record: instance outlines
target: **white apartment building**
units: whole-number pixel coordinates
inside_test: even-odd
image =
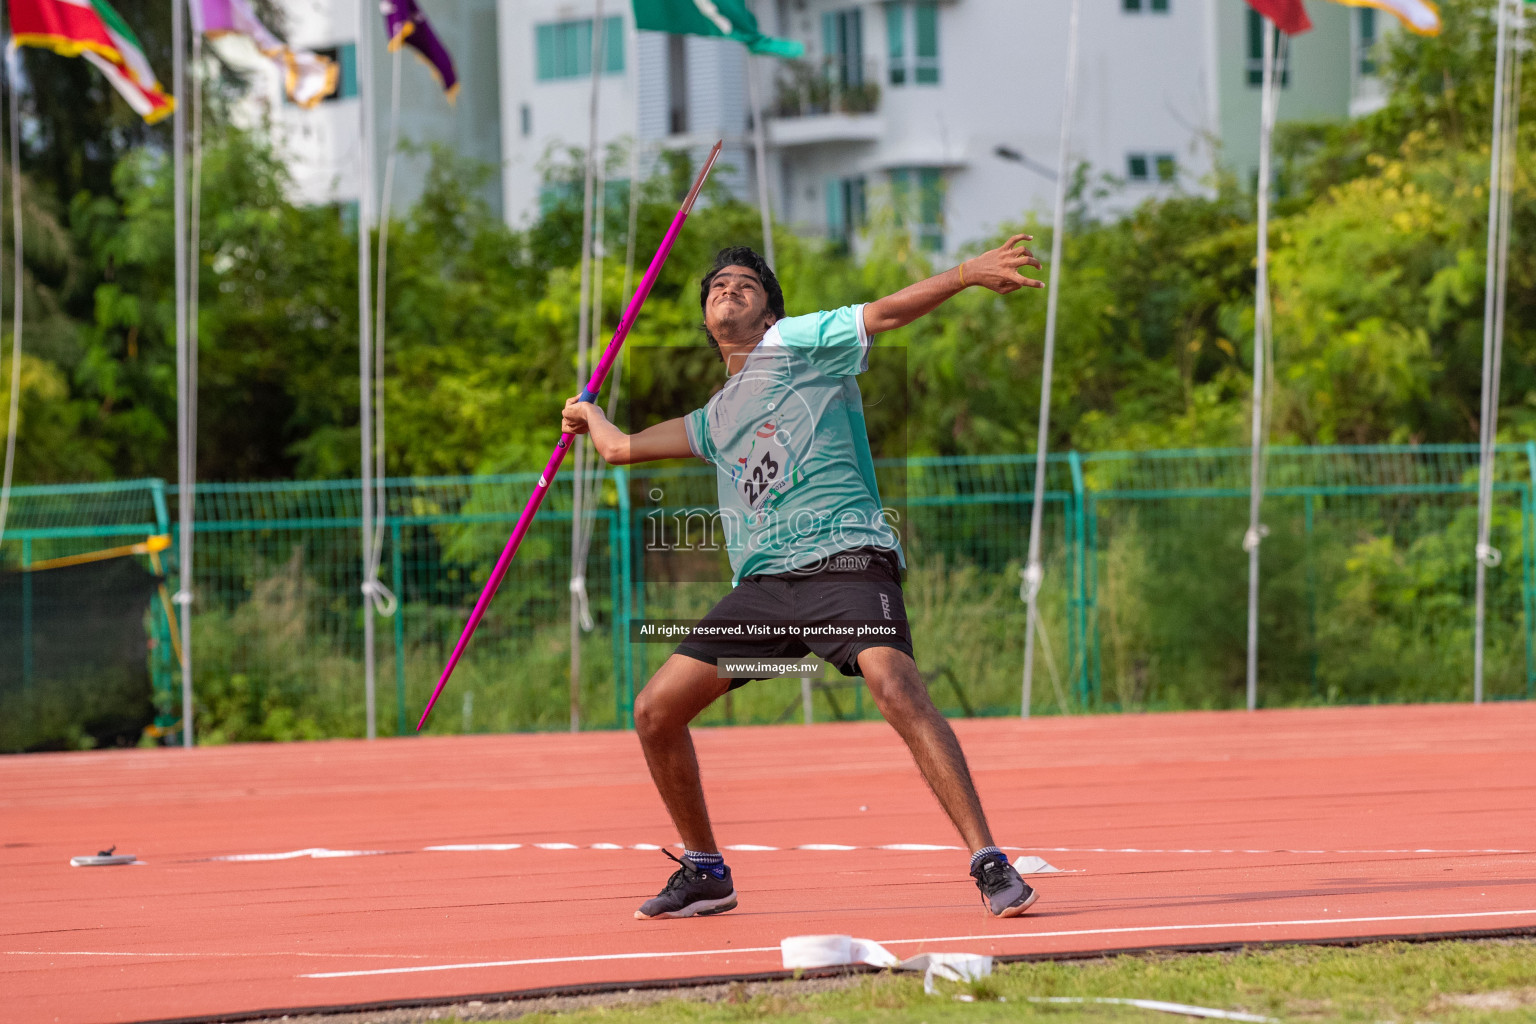
[[[757,200],[747,69],[755,64],[768,139],[768,177],[775,220],[802,232],[857,243],[858,231],[883,211],[908,229],[922,249],[946,255],[1032,213],[1049,218],[1065,87],[1066,0],[753,0],[762,30],[806,45],[802,62],[750,57],[735,41],[637,32],[628,0],[423,0],[423,7],[454,56],[463,83],[458,105],[449,107],[424,65],[406,55],[400,135],[418,151],[400,160],[394,200],[399,210],[419,196],[428,162],[419,149],[436,141],[492,169],[486,199],[515,227],[533,222],[570,178],[572,153],[589,144],[593,24],[602,26],[597,133],[601,150],[620,155],[637,139],[645,175],[663,148],[701,153],[718,137],[727,141],[720,181],[749,203]],[[1150,196],[1205,188],[1217,163],[1249,179],[1257,163],[1260,22],[1242,0],[1082,0],[1072,160],[1087,163],[1094,184],[1114,178],[1114,189],[1090,201],[1102,214],[1129,208]],[[281,103],[274,76],[266,100],[285,138],[298,192],[306,201],[355,201],[357,195],[356,0],[285,0],[292,42],[336,53],[344,68],[339,97],[310,112]],[[1315,2],[1308,6],[1315,30],[1292,41],[1284,70],[1280,120],[1344,119],[1373,109],[1383,101],[1371,48],[1388,26],[1376,11]],[[375,43],[376,168],[382,173],[390,67],[379,27]],[[607,171],[612,179],[629,177],[628,163],[620,156]]]
[[[1032,212],[1048,218],[1053,196],[1065,78],[1067,3],[1058,0],[757,0],[756,9],[763,31],[804,42],[807,56],[799,63],[754,57],[767,119],[770,193],[775,217],[801,231],[850,240],[881,207],[909,228],[922,248],[946,254]],[[1261,23],[1242,0],[1083,0],[1072,160],[1089,164],[1093,180],[1118,179],[1111,194],[1093,201],[1100,213],[1129,208],[1149,196],[1206,187],[1217,161],[1248,178],[1256,165]],[[661,147],[699,149],[724,136],[738,194],[751,203],[756,197],[744,48],[729,41],[635,33],[627,3],[603,9],[614,51],[603,76],[599,137],[603,146],[637,135],[644,153]],[[510,222],[523,223],[539,215],[541,160],[554,147],[586,148],[590,58],[571,54],[590,44],[594,0],[498,0],[501,20],[504,209]],[[1313,3],[1314,31],[1293,41],[1287,56],[1280,119],[1340,119],[1372,109],[1382,101],[1370,50],[1384,25],[1375,11]]]

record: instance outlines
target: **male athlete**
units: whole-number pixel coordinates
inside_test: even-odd
[[[566,432],[589,433],[600,456],[614,466],[694,456],[716,465],[720,510],[736,586],[693,630],[635,698],[634,721],[651,774],[686,850],[662,892],[635,911],[638,919],[719,914],[736,907],[738,898],[709,820],[689,724],[707,705],[747,678],[722,678],[720,659],[819,656],[850,676],[862,675],[880,712],[906,742],[920,771],[972,853],[970,869],[989,914],[1006,918],[1023,913],[1037,897],[994,843],[957,738],[931,701],[915,665],[899,577],[904,561],[897,537],[882,514],[856,375],[866,369],[873,336],[905,326],[971,285],[1004,294],[1041,283],[1021,276],[1020,268],[1041,266],[1016,234],[1006,244],[874,302],[787,319],[781,287],[765,261],[749,247],[725,248],[700,283],[704,330],[726,364],[727,382],[703,408],[628,436],[613,425],[596,404],[569,399],[562,415]],[[795,625],[799,635],[719,638],[743,623]],[[864,625],[863,636],[825,635],[827,625],[840,622]]]

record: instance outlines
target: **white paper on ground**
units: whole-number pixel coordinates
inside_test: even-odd
[[[1015,869],[1022,875],[1058,872],[1062,870],[1047,862],[1044,858],[1032,855],[1018,857],[1014,862]]]
[[[978,980],[991,974],[992,960],[990,956],[962,953],[924,953],[902,960],[874,941],[843,935],[805,935],[785,938],[780,942],[784,969],[829,967],[862,963],[884,968],[923,972],[925,993],[934,994],[936,979],[962,982]]]

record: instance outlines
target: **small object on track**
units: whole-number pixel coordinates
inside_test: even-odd
[[[130,864],[135,863],[137,859],[135,855],[128,854],[118,855],[114,852],[116,848],[115,845],[94,855],[78,856],[71,858],[71,866],[110,866]]]

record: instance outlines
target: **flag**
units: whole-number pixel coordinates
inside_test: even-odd
[[[381,10],[384,16],[389,50],[395,53],[405,44],[414,49],[432,71],[451,102],[456,96],[459,84],[452,58],[437,36],[415,0],[381,0]]]
[[[1301,0],[1246,0],[1250,7],[1273,22],[1279,30],[1293,36],[1310,30],[1312,25]]]
[[[1335,0],[1350,6],[1369,7],[1381,10],[1396,16],[1407,29],[1418,34],[1428,36],[1437,35],[1441,30],[1441,21],[1438,8],[1431,0]]]
[[[744,43],[752,53],[788,58],[798,58],[804,55],[804,45],[797,41],[770,37],[760,32],[755,18],[742,0],[632,0],[637,29],[676,33],[730,38]]]
[[[66,57],[83,56],[103,73],[134,111],[151,124],[171,114],[175,100],[162,89],[145,56],[143,48],[127,25],[105,0],[11,0],[12,45],[45,48]]]
[[[285,92],[293,102],[305,109],[311,108],[336,91],[340,71],[335,62],[310,51],[293,48],[277,37],[258,19],[247,0],[192,0],[191,8],[194,30],[215,37],[225,35],[241,35],[249,37],[261,53],[275,62],[283,72]]]

